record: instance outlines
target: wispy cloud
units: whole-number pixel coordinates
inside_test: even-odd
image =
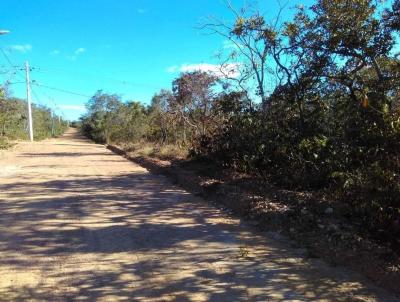
[[[60,51],[56,49],[50,52],[51,55],[56,55],[60,54]]]
[[[167,72],[170,73],[174,73],[178,71],[179,71],[179,66],[173,65],[175,66],[171,66],[166,69]]]
[[[86,52],[86,49],[82,47],[79,48],[74,51],[74,55],[70,56],[67,56],[67,59],[71,61],[76,61],[79,56]]]
[[[74,105],[60,105],[60,108],[65,110],[78,111],[84,111],[86,110],[84,106]]]
[[[142,14],[144,14],[148,12],[148,10],[143,8],[139,8],[138,10],[137,8],[137,13]]]
[[[82,47],[75,50],[75,55],[78,55],[83,53],[87,50],[86,49]]]
[[[212,64],[203,63],[199,64],[183,64],[180,66],[176,66],[178,65],[168,67],[167,70],[168,73],[185,72],[201,71],[210,73],[216,76],[221,78],[226,77],[231,77],[235,78],[239,76],[239,72],[240,64],[238,63],[216,64]]]
[[[12,45],[7,48],[10,50],[18,51],[24,53],[25,53],[32,50],[32,45],[30,44],[24,44],[20,45]]]

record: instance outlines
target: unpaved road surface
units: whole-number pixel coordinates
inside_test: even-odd
[[[394,297],[371,285],[360,277],[338,268],[331,268],[317,260],[305,260],[287,244],[255,230],[217,208],[172,185],[164,177],[150,174],[144,169],[111,152],[80,137],[74,130],[70,130],[63,138],[34,143],[21,143],[13,150],[0,153],[0,301],[242,301],[397,301]]]

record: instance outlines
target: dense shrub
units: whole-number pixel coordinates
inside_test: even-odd
[[[18,99],[4,96],[6,95],[0,93],[0,145],[4,148],[9,145],[9,140],[28,139],[27,126],[27,105],[25,101]],[[64,132],[68,125],[68,123],[57,116],[52,116],[51,110],[42,106],[32,105],[32,114],[34,130],[34,139],[39,140],[60,135]]]
[[[82,121],[83,130],[97,141],[151,141],[157,144],[175,144],[190,151],[190,155],[213,160],[222,166],[257,175],[284,188],[313,190],[328,189],[353,208],[353,214],[359,215],[366,227],[393,239],[399,234],[400,216],[400,62],[396,53],[399,25],[399,0],[394,1],[392,7],[384,9],[371,0],[337,1],[318,0],[310,9],[300,6],[293,20],[274,27],[259,13],[238,16],[234,24],[212,24],[214,33],[221,33],[233,43],[235,49],[228,55],[228,60],[237,60],[239,64],[220,65],[222,69],[229,68],[226,81],[201,71],[185,73],[173,81],[172,91],[163,90],[154,97],[149,109],[133,103],[124,104],[114,96],[97,94],[88,104],[89,114]],[[256,92],[244,87],[256,86]],[[228,75],[232,68],[237,77]],[[254,102],[257,95],[260,101]]]

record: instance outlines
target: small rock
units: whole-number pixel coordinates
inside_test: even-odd
[[[325,210],[325,214],[330,215],[328,214],[333,214],[333,208],[329,207]]]
[[[295,231],[295,229],[293,227],[289,229],[290,233],[294,233]]]

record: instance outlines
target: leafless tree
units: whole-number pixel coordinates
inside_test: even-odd
[[[270,36],[275,34],[276,30],[281,24],[281,15],[288,3],[283,4],[278,1],[278,7],[276,18],[267,22],[262,15],[259,10],[252,5],[245,7],[239,10],[234,7],[231,1],[227,0],[226,4],[236,21],[231,22],[212,16],[208,17],[207,22],[199,27],[208,34],[216,34],[226,39],[225,50],[218,55],[222,62],[220,66],[220,71],[229,82],[235,84],[239,89],[249,93],[248,86],[255,83],[256,89],[256,94],[260,97],[262,102],[266,102],[270,91],[274,88],[279,80],[277,76],[276,65],[272,50],[273,46],[270,42]],[[233,71],[231,66],[236,67]]]

